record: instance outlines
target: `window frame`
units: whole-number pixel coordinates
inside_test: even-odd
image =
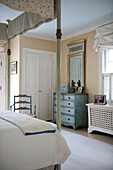
[[[106,51],[104,51],[109,49],[103,49],[102,51],[98,53],[98,74],[99,72],[98,77],[98,93],[100,94],[104,94],[104,84],[103,80],[104,82],[104,77],[109,77],[110,82],[109,83],[109,90],[110,88],[109,93],[109,100],[108,98],[107,103],[112,104],[113,104],[113,100],[111,100],[111,76],[113,76],[113,73],[104,73],[103,70],[105,71],[106,64],[105,63],[105,59],[106,55],[105,58],[104,55],[106,54]],[[103,56],[104,58],[104,62],[103,60]]]

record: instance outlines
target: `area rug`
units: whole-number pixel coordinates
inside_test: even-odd
[[[71,154],[64,164],[61,165],[62,169],[63,170],[113,170],[113,145],[108,144],[100,141],[79,135],[65,130],[61,130],[62,135],[63,135],[66,140],[71,151]]]

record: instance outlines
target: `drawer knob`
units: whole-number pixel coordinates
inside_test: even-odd
[[[70,105],[70,103],[67,104]]]
[[[67,119],[70,120],[70,118]]]
[[[70,110],[67,111],[70,112]]]

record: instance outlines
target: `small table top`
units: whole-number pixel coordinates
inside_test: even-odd
[[[112,108],[113,110],[113,105],[104,104],[106,105],[99,104],[89,103],[87,104],[86,105],[86,106],[91,107],[96,107],[103,108],[101,107],[106,108]]]

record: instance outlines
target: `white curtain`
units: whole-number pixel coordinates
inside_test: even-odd
[[[103,48],[108,49],[113,49],[113,23],[108,23],[110,24],[107,24],[98,28],[97,27],[95,38],[94,45],[93,47],[97,53],[98,52],[101,51]]]
[[[7,24],[1,23],[0,23],[0,52],[4,52],[5,50],[5,45],[7,38]]]

